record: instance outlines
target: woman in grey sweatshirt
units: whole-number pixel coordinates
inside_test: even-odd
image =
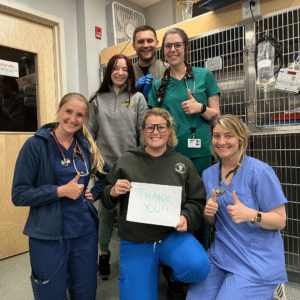
[[[141,144],[141,136],[140,127],[144,114],[148,108],[147,103],[142,93],[135,91],[135,79],[134,70],[131,61],[125,55],[119,54],[112,57],[108,62],[103,80],[98,91],[93,96],[90,101],[90,111],[91,117],[88,129],[100,150],[106,163],[111,167],[117,160],[122,155],[129,149],[137,147]],[[99,243],[100,247],[99,260],[98,275],[100,279],[109,279],[111,272],[109,262],[110,257],[109,244],[111,239],[114,221],[117,214],[117,207],[110,211],[105,209],[100,203],[99,214]]]

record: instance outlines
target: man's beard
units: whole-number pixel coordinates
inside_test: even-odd
[[[152,52],[151,50],[151,54],[153,54],[149,57],[146,57],[146,59],[143,55],[143,53],[144,52],[140,51],[138,53],[138,58],[143,61],[145,62],[149,62],[150,61],[155,57],[156,53],[155,51]]]

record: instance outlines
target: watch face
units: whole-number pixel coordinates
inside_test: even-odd
[[[256,222],[257,223],[261,222],[261,213],[257,213]]]

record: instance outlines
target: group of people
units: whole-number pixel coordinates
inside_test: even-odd
[[[133,46],[138,56],[138,62],[133,65],[126,55],[118,54],[109,59],[100,88],[88,101],[79,93],[71,93],[64,96],[58,108],[58,121],[41,127],[23,146],[16,163],[12,191],[12,202],[18,206],[31,206],[24,232],[28,237],[32,271],[31,280],[35,299],[66,299],[67,289],[72,299],[96,299],[97,275],[102,279],[108,279],[111,273],[109,245],[116,216],[118,216],[118,233],[120,237],[119,299],[152,300],[158,299],[160,265],[168,282],[167,299],[256,300],[272,299],[276,286],[287,281],[282,240],[280,230],[284,228],[286,220],[285,203],[287,202],[273,169],[266,164],[245,154],[250,133],[246,125],[235,115],[220,115],[219,104],[220,91],[213,75],[208,69],[190,67],[188,36],[178,27],[165,32],[162,43],[162,61],[157,60],[155,54],[159,43],[154,29],[148,26],[136,27],[133,37]],[[176,227],[128,221],[127,217],[132,183],[138,183],[181,187],[180,215]],[[208,250],[207,229],[206,225],[214,229],[214,241]],[[99,212],[95,209],[93,202],[101,198]],[[211,154],[215,156],[217,163],[211,167]],[[186,296],[183,284],[190,284]],[[88,183],[92,177],[94,184],[89,190]]]

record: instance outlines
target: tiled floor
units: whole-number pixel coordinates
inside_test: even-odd
[[[0,260],[0,300],[34,300],[29,277],[30,275],[30,265],[28,252],[8,259]],[[118,272],[119,240],[114,234],[114,236],[111,242],[110,248],[112,255],[111,259],[112,275],[110,279],[106,281],[103,281],[98,279],[97,300],[118,300]],[[287,300],[300,300],[300,285],[287,284],[286,286]],[[159,300],[165,300],[166,298],[167,284],[165,279],[161,276]]]

